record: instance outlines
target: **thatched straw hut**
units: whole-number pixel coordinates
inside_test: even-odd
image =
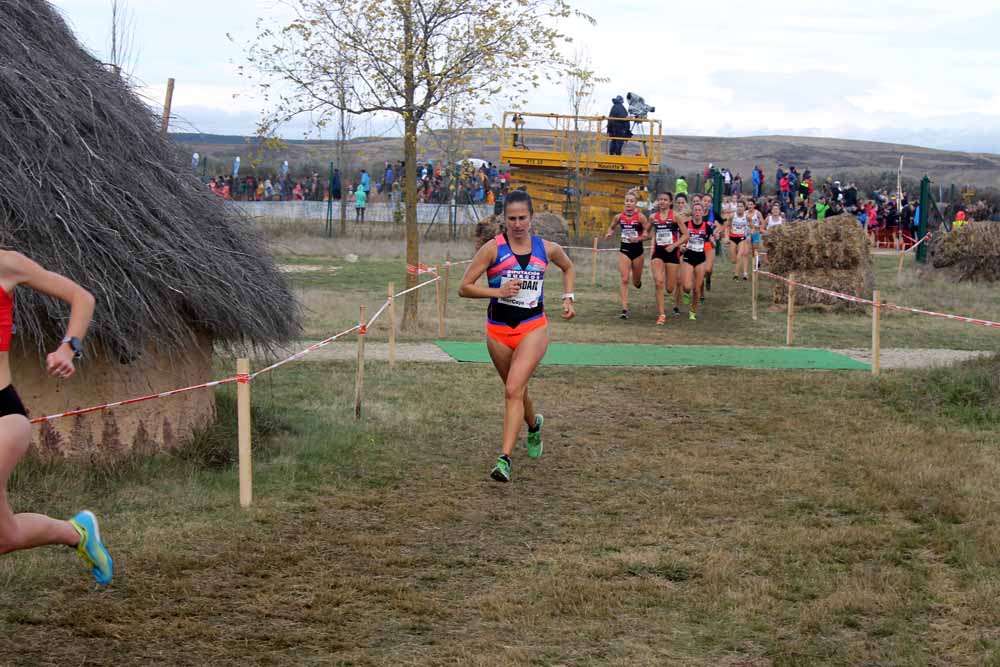
[[[161,134],[154,114],[119,79],[81,48],[59,14],[48,3],[37,0],[5,0],[0,36],[0,244],[24,253],[50,269],[66,275],[92,291],[97,301],[95,319],[85,342],[86,355],[74,380],[58,383],[44,375],[43,358],[63,333],[68,309],[29,290],[18,290],[15,341],[10,361],[19,391],[34,416],[180,387],[213,378],[213,345],[265,348],[296,335],[299,318],[293,297],[258,236],[243,223],[228,216],[219,199],[205,190]],[[137,446],[168,446],[214,416],[213,392],[202,391],[75,420],[64,419],[41,431],[40,442],[50,451],[69,452],[90,447],[108,453]]]
[[[767,270],[786,277],[797,282],[870,299],[875,282],[868,240],[855,218],[849,215],[838,215],[823,220],[791,222],[771,230],[764,238],[764,246],[767,253]],[[796,304],[805,305],[814,304],[848,310],[861,308],[857,304],[810,290],[798,289],[796,293]],[[773,288],[774,304],[787,303],[787,283],[776,281]]]
[[[932,266],[954,280],[993,282],[1000,281],[1000,223],[985,221],[974,221],[949,232],[936,234],[931,241],[930,258]]]

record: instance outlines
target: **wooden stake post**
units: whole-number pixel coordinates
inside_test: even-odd
[[[439,278],[436,282],[438,325],[438,331],[439,337],[443,338],[445,335],[444,312],[443,280]]]
[[[755,251],[752,260],[753,260],[751,285],[752,303],[752,317],[753,321],[757,321],[758,317],[758,274],[756,262],[757,260],[757,255]]]
[[[246,380],[238,380],[237,388],[238,396],[238,456],[239,478],[239,498],[241,507],[246,508],[252,504],[252,479],[251,416],[251,397],[249,379]],[[237,376],[245,378],[250,372],[249,360],[245,358],[238,358],[237,363]]]
[[[795,304],[795,282],[789,281],[788,286],[787,309],[787,318],[786,345],[791,347],[794,343],[794,326]]]
[[[388,310],[389,316],[389,349],[388,354],[390,371],[394,368],[395,358],[395,342],[396,324],[394,294],[395,294],[394,283],[390,282],[387,289],[389,304]]]
[[[444,293],[443,304],[443,319],[446,319],[447,315],[447,306],[449,295],[450,269],[451,260],[450,259],[451,256],[450,251],[446,253],[446,259],[444,271],[444,282],[443,289]]]
[[[873,298],[872,317],[872,357],[871,370],[873,375],[879,375],[880,371],[880,308],[881,306],[879,290],[874,290]]]
[[[598,251],[598,238],[595,236],[593,240],[592,263],[592,287],[596,287],[597,259]]]
[[[161,129],[161,133],[164,137],[167,135],[170,119],[173,92],[175,82],[174,78],[168,78],[166,92]]]
[[[364,353],[366,330],[366,309],[364,305],[360,305],[360,318],[361,328],[358,333],[356,386],[355,397],[355,420],[360,419],[363,394]]]
[[[897,271],[897,278],[901,276],[905,256],[905,252],[901,250],[899,256]]]

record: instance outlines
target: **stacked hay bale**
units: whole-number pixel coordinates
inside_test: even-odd
[[[532,233],[545,239],[563,245],[567,245],[569,241],[569,229],[567,224],[561,216],[548,212],[534,213],[532,221]],[[499,215],[494,215],[483,218],[477,225],[475,231],[475,239],[478,248],[498,234],[507,232],[503,217]]]
[[[1000,224],[993,222],[975,221],[949,232],[936,234],[931,240],[930,255],[931,266],[941,271],[952,280],[994,282],[1000,281]]]
[[[764,244],[767,255],[766,270],[797,282],[865,298],[871,298],[874,285],[874,277],[868,239],[852,215],[838,215],[819,221],[802,221],[789,223],[773,229],[765,236]],[[862,305],[810,290],[798,289],[796,295],[796,305],[818,305],[847,310],[864,309]],[[787,303],[788,284],[782,281],[775,281],[773,292],[774,304]]]

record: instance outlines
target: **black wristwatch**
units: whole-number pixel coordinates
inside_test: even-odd
[[[79,359],[83,357],[83,348],[81,340],[76,337],[66,337],[60,342],[64,344],[68,343],[74,351],[74,358]]]

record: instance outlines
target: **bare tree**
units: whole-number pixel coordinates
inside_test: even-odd
[[[592,122],[585,123],[582,128],[580,118],[593,114],[593,92],[596,84],[608,82],[607,78],[597,76],[585,51],[581,49],[576,51],[566,73],[565,84],[568,101],[573,114],[573,128],[572,139],[569,146],[571,162],[567,171],[567,207],[566,216],[573,220],[575,231],[579,232],[579,227],[582,210],[582,203],[585,196],[592,171],[592,167],[584,161],[584,156],[593,150],[591,132]]]
[[[111,0],[111,22],[109,38],[109,64],[115,73],[127,80],[131,79],[138,61],[139,51],[135,41],[135,17],[126,0]]]
[[[341,108],[348,112],[397,115],[404,125],[406,252],[408,265],[419,265],[419,237],[417,227],[417,133],[426,115],[454,96],[484,104],[493,96],[523,94],[566,65],[558,49],[570,40],[556,27],[575,15],[592,22],[591,18],[572,9],[566,0],[477,0],[372,0],[361,4],[352,0],[287,0],[296,18],[282,26],[263,28],[247,54],[249,64],[268,81],[271,118],[285,118],[314,109]],[[345,104],[337,97],[337,73],[329,54],[349,54],[353,78],[351,100]],[[404,321],[408,326],[417,322],[419,291],[408,293],[404,307]],[[407,285],[416,285],[417,276],[408,273]]]

